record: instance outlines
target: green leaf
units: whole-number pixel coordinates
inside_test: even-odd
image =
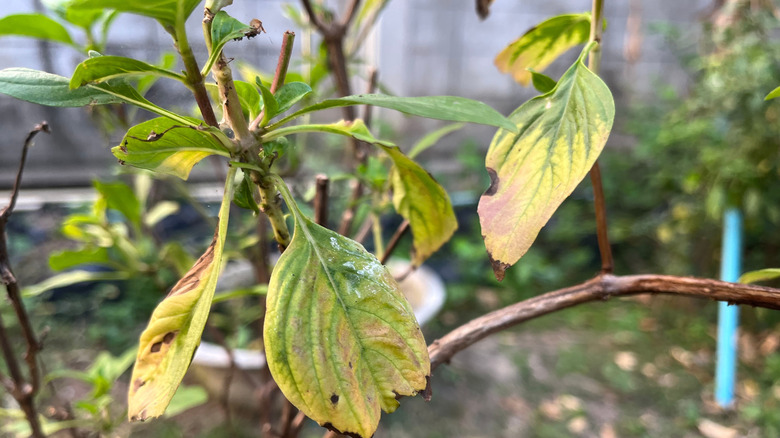
[[[220,292],[216,294],[212,302],[213,304],[217,304],[223,302],[235,299],[251,296],[261,296],[267,294],[267,285],[263,284],[259,284],[250,287],[235,289],[224,292]]]
[[[98,181],[94,181],[93,184],[95,188],[100,195],[106,202],[106,207],[120,212],[129,221],[136,226],[140,226],[141,220],[141,206],[139,201],[132,189],[127,185],[121,182],[105,183]]]
[[[276,114],[274,116],[282,113],[286,111],[306,96],[312,92],[311,88],[308,84],[301,82],[289,82],[291,83],[286,83],[280,88],[277,91],[274,95],[278,106]]]
[[[154,104],[143,97],[132,87],[124,82],[114,81],[110,83],[92,84],[73,90],[69,87],[70,80],[64,77],[40,71],[23,68],[8,68],[0,71],[0,93],[14,97],[21,100],[48,106],[63,107],[77,107],[95,104],[130,103],[153,113],[170,118],[184,124],[188,123],[187,119],[177,114],[160,107]]]
[[[53,253],[49,256],[49,265],[52,270],[59,271],[83,264],[113,265],[106,248],[98,247],[88,247],[77,250],[66,250]]]
[[[42,2],[46,8],[55,13],[61,18],[75,25],[84,29],[90,29],[98,20],[106,18],[111,12],[105,11],[101,8],[91,9],[74,9],[69,6],[75,0],[43,0]]]
[[[461,123],[453,123],[445,126],[427,134],[414,145],[408,154],[408,158],[412,159],[430,147],[436,144],[441,139],[449,134],[462,128],[465,124]]]
[[[171,400],[165,414],[166,418],[171,418],[188,410],[206,403],[209,399],[207,391],[203,387],[196,385],[192,385],[188,386],[180,386]]]
[[[269,120],[278,113],[279,106],[277,101],[275,97],[271,92],[269,88],[264,85],[259,77],[256,77],[255,80],[257,86],[260,90],[262,94],[264,111],[265,112],[263,124]]]
[[[242,170],[243,176],[235,192],[233,202],[238,206],[252,211],[258,215],[260,211],[253,195],[255,190],[254,185],[251,180],[249,172]]]
[[[342,120],[336,123],[328,124],[315,124],[297,125],[274,130],[262,136],[261,139],[264,143],[286,135],[308,132],[320,132],[336,134],[351,137],[368,143],[379,144],[387,146],[394,146],[393,143],[379,140],[374,137],[360,118],[350,122]]]
[[[532,28],[497,55],[495,63],[499,70],[505,73],[511,73],[515,81],[525,86],[531,81],[532,75],[528,68],[542,71],[562,54],[577,45],[586,43],[589,39],[590,27],[590,13],[560,15],[549,19]]]
[[[283,393],[293,404],[318,423],[354,436],[367,438],[372,436],[378,425],[381,410],[392,412],[399,406],[396,395],[413,395],[425,388],[430,366],[426,345],[411,308],[388,270],[359,244],[312,222],[301,213],[283,182],[277,177],[277,184],[294,217],[295,229],[291,244],[277,262],[269,284],[264,334],[269,369]]]
[[[187,120],[183,126],[168,118],[161,117],[153,119],[130,128],[120,145],[112,148],[112,152],[122,163],[166,174],[174,175],[186,181],[193,166],[207,156],[214,155],[230,156],[230,149],[225,145],[230,144],[230,140],[217,128],[198,125],[198,121],[193,119]]]
[[[117,11],[141,15],[157,19],[165,25],[170,26],[174,26],[181,21],[186,20],[201,0],[156,0],[152,1],[146,0],[75,0],[70,3],[69,8],[74,11],[96,9],[113,9]]]
[[[81,283],[101,281],[124,280],[128,279],[129,275],[124,272],[95,272],[89,271],[77,270],[58,274],[42,282],[23,289],[22,294],[25,298],[37,296],[44,292],[54,289]]]
[[[154,311],[147,327],[140,337],[138,353],[133,371],[128,394],[128,417],[133,421],[162,416],[190,364],[194,352],[199,343],[209,312],[221,266],[236,168],[231,168],[228,173],[216,231],[212,243],[191,269],[172,289]]]
[[[780,97],[780,87],[777,87],[765,97],[765,100],[771,100]]]
[[[97,56],[85,60],[77,66],[69,83],[70,88],[74,89],[90,83],[103,82],[114,78],[135,75],[152,75],[174,79],[186,84],[186,78],[182,75],[135,59],[118,56]]]
[[[486,246],[497,278],[501,280],[506,269],[517,261],[529,248],[542,228],[558,207],[588,173],[605,145],[614,119],[614,102],[608,87],[583,64],[583,59],[594,44],[588,45],[551,92],[528,101],[510,115],[520,131],[516,134],[500,129],[492,140],[486,159],[486,165],[492,184],[480,199],[478,211]]]
[[[67,29],[58,22],[42,14],[33,13],[31,14],[13,14],[0,18],[0,36],[5,35],[24,36],[44,40],[62,43],[71,46],[75,45]]]
[[[413,237],[414,250],[413,265],[418,266],[450,239],[458,227],[457,221],[447,192],[433,178],[428,172],[411,159],[405,156],[398,148],[382,146],[392,159],[394,164],[390,177],[393,190],[393,203],[398,213],[409,221]]]
[[[78,107],[95,104],[105,104],[122,103],[125,99],[108,94],[97,88],[84,88],[73,90],[69,89],[69,79],[64,77],[40,71],[24,68],[10,68],[0,70],[0,93],[8,95],[21,100],[43,105],[59,107]]]
[[[759,270],[749,272],[742,274],[738,280],[739,283],[748,284],[770,280],[780,278],[780,268],[769,268],[765,269]]]
[[[329,99],[302,109],[284,118],[269,128],[274,129],[301,115],[312,112],[337,107],[360,105],[371,105],[395,110],[409,115],[441,120],[481,124],[503,128],[513,132],[517,129],[508,119],[489,106],[481,102],[461,97],[449,96],[399,97],[379,94],[363,94],[334,99]]]
[[[556,81],[544,74],[536,71],[530,68],[526,69],[531,73],[532,77],[532,83],[535,89],[541,93],[545,94],[551,91],[556,86]]]
[[[242,38],[248,35],[254,35],[255,29],[252,27],[241,22],[230,16],[224,11],[219,11],[214,17],[212,22],[211,29],[212,50],[208,59],[201,72],[204,76],[208,74],[212,67],[219,57],[223,48],[229,41]]]

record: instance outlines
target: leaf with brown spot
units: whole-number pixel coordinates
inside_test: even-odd
[[[411,308],[389,271],[358,243],[314,223],[301,213],[281,180],[276,181],[295,220],[295,230],[292,241],[275,266],[269,285],[264,332],[264,337],[268,366],[275,380],[288,400],[319,424],[350,436],[369,438],[377,428],[382,410],[392,413],[399,405],[395,395],[413,395],[425,389],[430,368],[426,344]]]
[[[517,134],[501,129],[496,134],[486,155],[486,166],[491,177],[491,185],[479,201],[478,211],[483,235],[496,277],[501,280],[506,269],[518,261],[530,247],[540,231],[563,201],[588,173],[605,145],[614,119],[614,102],[608,86],[584,65],[583,60],[595,43],[587,47],[551,91],[527,102],[509,116],[519,130]]]
[[[172,289],[154,311],[147,327],[140,337],[138,353],[132,375],[128,398],[128,416],[131,421],[157,417],[164,413],[190,364],[194,352],[199,343],[210,309],[220,269],[224,243],[227,229],[229,208],[232,197],[234,175],[237,168],[233,167],[228,173],[216,231],[212,243],[191,269]]]

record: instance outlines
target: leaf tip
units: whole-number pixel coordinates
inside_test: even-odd
[[[492,268],[497,281],[502,282],[505,276],[505,272],[511,265],[507,263],[502,262],[493,258],[492,254],[489,253]]]

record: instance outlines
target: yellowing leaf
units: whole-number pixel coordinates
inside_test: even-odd
[[[288,400],[319,424],[353,436],[370,438],[377,428],[382,410],[392,412],[399,406],[396,395],[413,395],[425,388],[430,366],[426,345],[411,308],[387,269],[359,244],[318,225],[302,215],[282,181],[278,179],[277,184],[295,218],[295,230],[292,241],[275,266],[269,285],[264,335],[268,364],[273,377]]]
[[[590,25],[590,13],[583,13],[579,14],[569,14],[553,17],[535,26],[500,52],[495,59],[495,64],[502,73],[511,73],[515,81],[525,86],[529,84],[532,78],[532,73],[526,69],[530,68],[539,71],[543,70],[563,53],[577,45],[586,43],[589,39]]]
[[[516,262],[529,248],[542,228],[563,201],[587,174],[601,152],[608,138],[614,118],[614,102],[608,87],[582,63],[592,45],[588,45],[574,64],[561,78],[553,90],[548,93],[530,100],[509,116],[519,129],[518,135],[501,129],[496,134],[486,155],[486,165],[492,184],[480,199],[478,210],[485,243],[492,260],[496,277],[501,281],[505,270]]]
[[[212,243],[189,271],[172,289],[154,311],[147,327],[140,337],[138,352],[132,375],[128,396],[128,417],[133,421],[161,416],[173,397],[190,363],[195,350],[199,343],[210,309],[220,268],[228,221],[228,216],[236,167],[229,170],[219,215],[218,224]]]
[[[393,203],[398,213],[409,221],[413,236],[414,250],[413,264],[418,266],[432,254],[448,241],[458,227],[457,221],[447,192],[418,164],[404,155],[398,148],[380,145],[390,156],[394,163],[390,178],[393,190]]]
[[[182,179],[187,179],[193,166],[209,155],[215,155],[230,156],[230,151],[227,146],[231,142],[218,128],[201,126],[198,121],[193,119],[190,124],[182,125],[171,119],[164,117],[159,117],[132,127],[125,136],[121,145],[112,148],[112,152],[122,163],[162,173],[174,175]]]
[[[759,270],[747,272],[741,275],[737,282],[747,284],[766,281],[775,279],[780,278],[780,268],[768,268]]]

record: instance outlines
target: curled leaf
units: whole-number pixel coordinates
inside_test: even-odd
[[[195,350],[199,343],[210,309],[219,273],[227,229],[229,208],[232,197],[236,168],[231,168],[228,174],[217,227],[212,243],[189,271],[172,289],[154,311],[147,327],[140,337],[138,352],[128,392],[128,418],[133,421],[162,416],[165,411],[189,366]]]
[[[450,239],[458,226],[449,196],[442,186],[438,184],[428,172],[415,162],[407,157],[396,147],[381,146],[393,160],[394,166],[390,176],[393,190],[393,203],[397,212],[409,221],[413,237],[414,250],[413,265],[418,266]]]

